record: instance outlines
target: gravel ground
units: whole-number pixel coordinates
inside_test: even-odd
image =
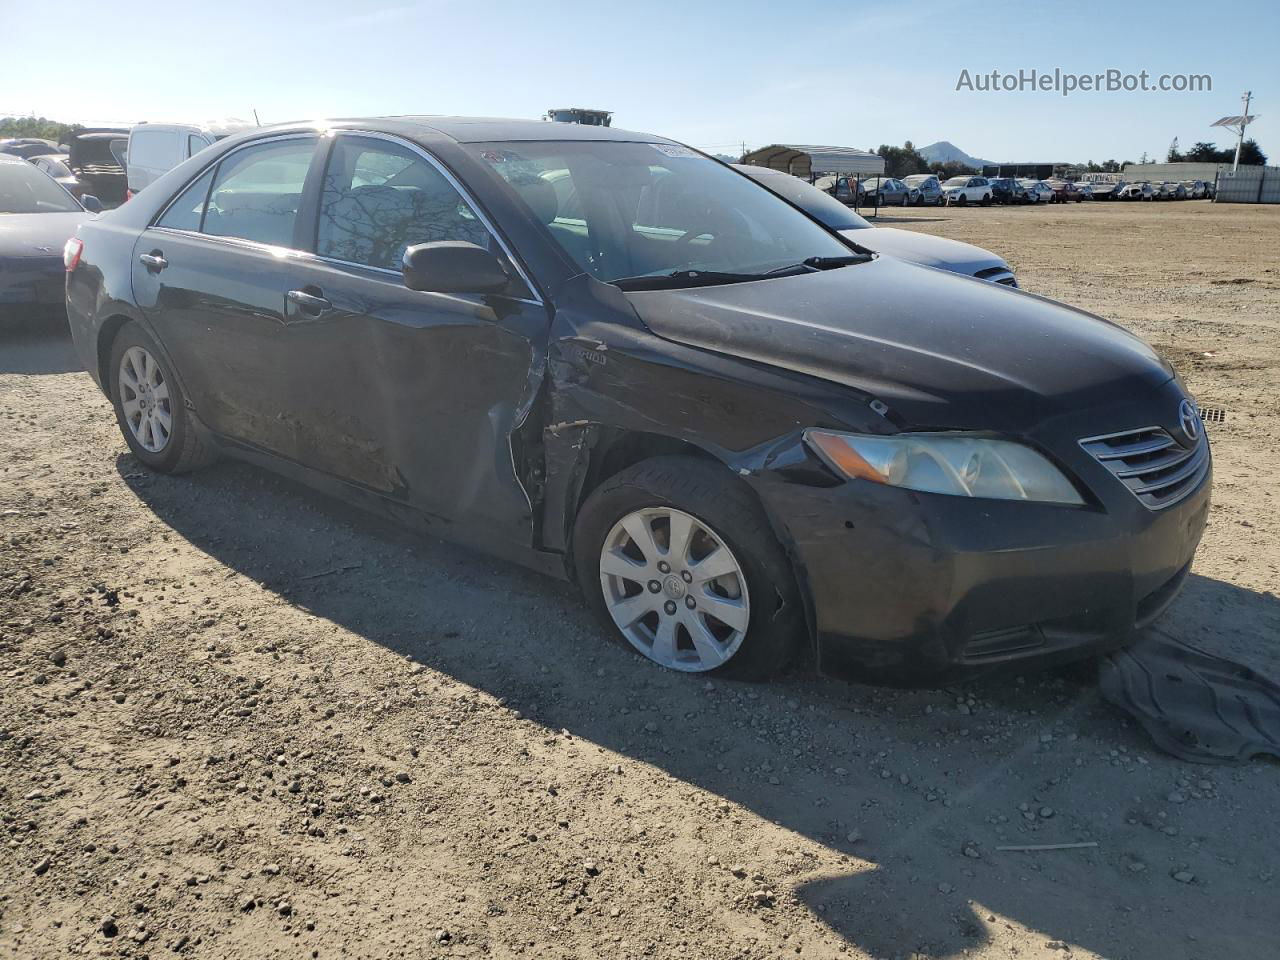
[[[1162,755],[1085,681],[1047,674],[938,691],[884,691],[796,674],[762,686],[663,673],[603,639],[569,588],[458,548],[416,539],[260,471],[228,462],[180,479],[150,475],[128,455],[104,401],[59,334],[0,334],[0,820],[8,840],[0,859],[0,954],[18,957],[546,957],[617,958],[945,957],[1264,958],[1280,943],[1280,771],[1274,763],[1199,768]],[[1160,628],[1280,677],[1280,515],[1275,478],[1280,458],[1280,209],[1191,203],[913,211],[884,220],[985,245],[1009,257],[1027,289],[1083,305],[1135,329],[1171,356],[1203,405],[1227,408],[1227,422],[1214,428],[1216,501],[1194,576]],[[1087,842],[1095,847],[1028,853],[997,850],[1002,845]]]

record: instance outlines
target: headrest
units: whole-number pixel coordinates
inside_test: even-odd
[[[555,220],[559,212],[559,201],[553,184],[540,177],[532,177],[512,184],[522,199],[541,223],[548,224]]]

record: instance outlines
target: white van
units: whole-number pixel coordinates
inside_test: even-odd
[[[131,127],[129,134],[127,156],[128,187],[130,197],[168,171],[212,143],[229,135],[251,128],[254,124],[233,120],[220,123],[189,124],[146,123]]]

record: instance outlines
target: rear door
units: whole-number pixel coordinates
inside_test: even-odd
[[[287,368],[293,395],[307,399],[290,412],[297,443],[291,455],[326,472],[465,527],[473,539],[529,544],[532,539],[531,508],[511,435],[532,402],[538,383],[549,313],[516,262],[462,185],[432,156],[416,146],[383,135],[343,133],[333,139],[315,203],[314,258],[298,263],[295,301],[288,305],[279,345],[277,376]],[[506,263],[513,282],[504,295],[442,294],[409,290],[402,284],[401,261],[407,245],[443,240],[468,241],[486,247]]]
[[[135,298],[175,363],[189,401],[204,424],[227,437],[290,457],[298,450],[298,406],[308,401],[298,395],[291,365],[282,362],[287,352],[286,293],[299,286],[299,210],[319,138],[305,133],[255,141],[229,153],[190,184],[139,238],[134,248],[133,285]]]

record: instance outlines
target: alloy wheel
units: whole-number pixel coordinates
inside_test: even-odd
[[[607,609],[615,625],[639,653],[667,668],[687,672],[702,672],[720,667],[736,653],[745,638],[751,616],[745,571],[724,540],[706,524],[688,513],[665,506],[632,511],[615,523],[602,545],[599,567],[601,587]]]
[[[150,453],[160,453],[168,444],[173,428],[169,388],[159,365],[151,354],[143,347],[135,345],[126,350],[121,358],[119,370],[119,391],[125,421],[137,443]]]

